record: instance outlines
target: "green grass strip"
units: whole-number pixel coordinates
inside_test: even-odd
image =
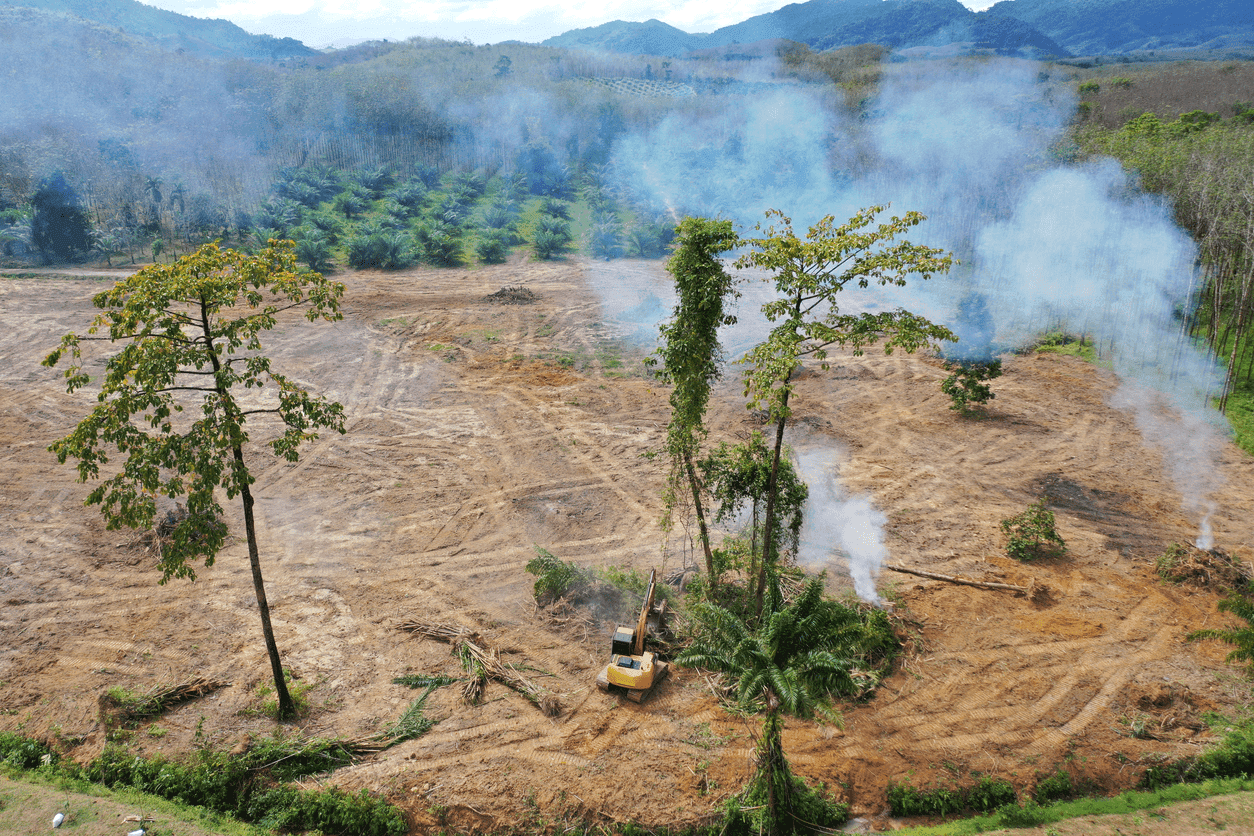
[[[1154,791],[1129,791],[1110,798],[1085,798],[1042,806],[1030,800],[1021,805],[1007,805],[988,815],[953,821],[938,825],[900,830],[902,836],[963,836],[1014,827],[1030,827],[1050,824],[1072,818],[1131,813],[1175,803],[1195,800],[1238,792],[1254,790],[1254,778],[1225,778],[1190,784],[1177,784]]]

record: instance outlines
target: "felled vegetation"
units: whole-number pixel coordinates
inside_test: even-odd
[[[139,693],[120,687],[110,688],[98,698],[98,720],[107,727],[145,718],[158,716],[173,707],[213,692],[229,684],[224,681],[196,677],[186,682],[173,685],[159,685],[146,692]]]
[[[1251,568],[1221,549],[1204,550],[1190,544],[1172,543],[1156,561],[1155,570],[1160,577],[1170,582],[1222,590],[1232,590],[1247,587],[1251,581]]]
[[[563,711],[560,700],[519,673],[516,668],[501,661],[499,651],[485,646],[474,632],[457,626],[413,620],[398,625],[399,630],[448,643],[468,674],[462,689],[464,701],[471,705],[479,703],[488,679],[501,683],[524,696],[535,705],[547,716],[556,717]]]

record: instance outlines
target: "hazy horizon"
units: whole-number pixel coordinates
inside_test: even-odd
[[[594,27],[617,20],[641,22],[654,18],[691,34],[707,33],[783,7],[788,3],[777,0],[738,0],[714,6],[689,0],[676,3],[615,1],[595,6],[548,0],[488,0],[474,3],[467,0],[426,0],[414,3],[397,0],[253,0],[162,0],[148,5],[195,17],[228,20],[251,33],[294,38],[313,48],[340,47],[367,40],[405,40],[412,37],[427,37],[487,44],[513,40],[536,43],[571,30]],[[976,11],[989,7],[994,0],[961,0],[962,4]]]

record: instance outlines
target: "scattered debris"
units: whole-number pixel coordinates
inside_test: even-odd
[[[408,620],[397,625],[397,629],[414,634],[420,635],[447,643],[454,644],[464,639],[479,639],[477,632],[459,625],[450,625],[418,620]]]
[[[529,289],[523,286],[506,286],[495,292],[484,297],[484,301],[502,304],[533,304],[539,300],[539,296]]]
[[[557,698],[520,675],[514,668],[501,662],[498,651],[481,647],[470,639],[479,640],[477,634],[467,628],[413,620],[399,624],[398,629],[451,644],[455,653],[472,676],[463,687],[463,698],[473,705],[481,696],[486,680],[490,678],[516,691],[529,699],[548,717],[558,716],[562,710],[560,702]]]
[[[1034,581],[1031,587],[1026,587],[1010,584],[971,580],[942,574],[907,568],[891,564],[884,564],[884,568],[901,573],[909,574],[931,579],[986,589],[1011,591],[1031,598],[1035,600],[1042,595],[1048,596],[1048,587],[1042,584],[1038,584]]]

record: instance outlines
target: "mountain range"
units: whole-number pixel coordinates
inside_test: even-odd
[[[973,12],[956,0],[807,0],[704,34],[691,34],[657,20],[641,22],[612,21],[595,27],[572,30],[541,42],[546,46],[672,57],[742,44],[784,40],[802,43],[817,51],[862,44],[878,44],[898,52],[921,51],[984,52],[1038,58],[1103,55],[1225,54],[1249,56],[1254,48],[1254,4],[1247,0],[1002,0],[983,12]],[[16,14],[42,17],[47,25],[59,20],[77,20],[115,29],[159,47],[203,56],[276,61],[301,60],[319,54],[296,39],[251,34],[229,21],[201,19],[155,8],[133,0],[0,0],[0,15],[12,23]]]
[[[769,39],[788,39],[822,50],[873,42],[897,50],[955,47],[1037,58],[1083,55],[1122,55],[1167,51],[1249,50],[1254,44],[1254,5],[1247,0],[1003,0],[983,12],[972,12],[956,0],[807,0],[704,34],[690,34],[654,19],[641,23],[617,21],[590,28],[573,30],[543,41],[548,46],[670,56]]]

